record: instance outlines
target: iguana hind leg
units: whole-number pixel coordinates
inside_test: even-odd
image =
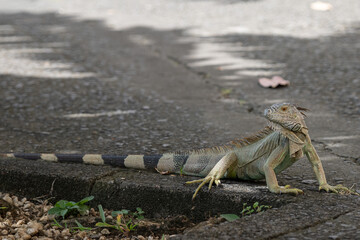
[[[198,180],[195,180],[186,182],[186,184],[200,183],[200,184],[193,195],[192,199],[194,199],[201,188],[207,183],[209,183],[209,190],[210,190],[214,182],[217,186],[218,185],[220,184],[220,179],[224,176],[227,171],[235,167],[237,162],[237,157],[235,153],[230,153],[221,158],[220,160],[213,168],[206,177]]]

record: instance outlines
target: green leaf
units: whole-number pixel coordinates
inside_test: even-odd
[[[58,207],[54,207],[49,210],[48,211],[48,215],[56,215],[60,216],[60,212],[64,209],[62,208]]]
[[[115,228],[115,226],[104,222],[98,222],[98,224],[97,222],[95,226],[100,227],[108,227]]]
[[[114,218],[115,217],[118,215],[122,215],[122,211],[112,211],[111,214]]]
[[[90,227],[84,227],[81,223],[76,220],[75,219],[75,223],[76,223],[78,227],[77,228],[75,227],[74,229],[78,229],[82,231],[87,230],[92,230],[92,228]]]
[[[138,224],[132,224],[133,225],[130,225],[129,229],[131,232],[134,228],[135,229],[136,226],[138,226]]]
[[[94,196],[89,196],[83,199],[76,203],[80,205],[85,203],[94,199]]]
[[[69,201],[65,203],[65,207],[68,208],[78,207],[77,206],[77,204],[76,203],[72,201]]]
[[[61,216],[64,218],[65,218],[66,213],[67,215],[68,209],[63,209],[65,210],[61,210],[59,214]]]
[[[123,215],[128,215],[129,214],[129,210],[123,209],[121,211]]]
[[[63,227],[55,218],[54,221],[56,223],[51,225],[56,226],[60,228],[64,228]]]
[[[81,205],[80,207],[79,205],[77,209],[78,211],[81,215],[85,215],[89,209],[89,206],[85,205]]]
[[[222,214],[219,216],[226,219],[226,220],[231,222],[236,220],[241,218],[237,215],[235,214]]]
[[[257,202],[256,201],[253,205],[253,209],[254,208],[258,207],[259,203]]]
[[[56,202],[55,207],[58,207],[63,209],[66,208],[66,204],[69,202],[65,200],[58,200],[60,201]]]
[[[114,218],[115,217],[118,215],[125,215],[129,214],[129,210],[124,209],[120,211],[112,211],[111,214]]]
[[[82,224],[76,220],[75,221],[75,222],[79,228],[84,228]]]
[[[98,205],[99,213],[103,223],[105,223],[106,220],[103,208],[102,209],[102,205]]]

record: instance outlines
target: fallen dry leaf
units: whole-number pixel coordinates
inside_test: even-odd
[[[318,1],[311,3],[311,5],[310,6],[312,10],[319,11],[328,11],[332,9],[333,7],[330,3],[319,1]]]
[[[265,78],[260,78],[258,81],[261,86],[267,88],[273,88],[282,87],[290,85],[290,82],[287,80],[286,80],[279,76],[275,76],[271,78],[273,79]]]

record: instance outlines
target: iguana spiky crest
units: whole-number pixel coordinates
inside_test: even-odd
[[[273,132],[272,128],[268,126],[267,126],[258,132],[248,137],[247,137],[236,139],[227,144],[220,146],[213,147],[200,149],[185,151],[174,152],[174,154],[179,155],[189,155],[196,154],[200,155],[213,154],[222,154],[235,149],[236,148],[238,148],[250,145],[262,139],[267,136],[271,133]]]

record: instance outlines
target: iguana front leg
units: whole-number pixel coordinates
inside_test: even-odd
[[[300,193],[301,194],[304,192],[300,189],[294,188],[290,188],[290,186],[289,185],[283,186],[279,186],[278,183],[274,169],[283,161],[285,160],[287,154],[288,154],[285,146],[280,145],[271,153],[266,162],[263,168],[265,175],[267,186],[270,191],[274,193],[285,193],[294,194],[296,195]]]
[[[319,183],[319,190],[324,190],[327,192],[331,191],[332,192],[339,193],[339,191],[351,194],[350,193],[358,195],[357,193],[341,185],[332,186],[327,183],[324,171],[322,165],[322,164],[316,151],[311,142],[311,140],[309,136],[307,136],[306,143],[306,144],[304,148],[304,152],[311,164],[316,176]]]
[[[196,196],[198,192],[205,184],[209,182],[209,191],[211,188],[213,183],[215,182],[216,186],[220,184],[220,180],[225,174],[229,169],[231,169],[236,166],[237,162],[237,157],[235,153],[228,153],[228,154],[221,158],[219,162],[215,165],[206,177],[198,180],[195,180],[186,182],[186,184],[201,183],[198,187],[193,195],[192,199],[194,199]]]

